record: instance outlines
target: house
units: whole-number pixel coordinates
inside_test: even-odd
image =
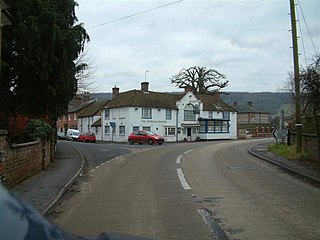
[[[103,134],[103,140],[107,141],[126,142],[129,134],[135,130],[150,130],[164,136],[168,142],[181,141],[187,141],[221,139],[237,139],[237,111],[232,107],[223,102],[220,98],[218,91],[211,95],[202,95],[194,94],[187,88],[184,93],[162,93],[149,91],[149,83],[144,81],[141,85],[141,90],[133,90],[121,93],[118,88],[113,88],[113,99],[106,105],[102,111],[102,115],[101,122]]]
[[[269,113],[263,111],[257,110],[257,109],[253,107],[253,103],[249,100],[246,105],[239,106],[237,102],[233,102],[233,108],[235,108],[238,112],[237,117],[238,129],[241,133],[241,130],[246,131],[248,131],[256,135],[259,135],[259,133],[263,133],[268,132],[270,135],[270,131],[271,125]]]
[[[82,133],[91,132],[95,133],[96,137],[96,139],[102,141],[103,139],[101,123],[101,120],[102,110],[110,100],[103,100],[101,101],[97,101],[91,104],[82,110],[78,116],[78,125],[77,127],[81,134]]]
[[[84,109],[96,101],[92,100],[91,101],[90,95],[86,94],[82,94],[76,96],[72,99],[68,105],[68,111],[67,115],[64,115],[60,117],[57,121],[57,128],[58,132],[61,132],[66,133],[68,129],[78,129],[78,121],[77,117],[81,112]]]

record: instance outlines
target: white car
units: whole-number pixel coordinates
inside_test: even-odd
[[[67,132],[66,136],[67,140],[70,140],[77,141],[78,138],[80,134],[79,130],[75,129],[68,129]]]

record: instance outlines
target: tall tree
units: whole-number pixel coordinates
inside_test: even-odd
[[[76,66],[75,61],[83,50],[86,41],[89,41],[89,37],[81,24],[77,24],[77,19],[75,13],[75,8],[78,4],[73,0],[11,0],[9,7],[9,11],[15,20],[12,26],[5,26],[3,30],[3,55],[2,64],[3,68],[0,86],[1,93],[4,93],[0,100],[1,102],[10,100],[12,105],[8,105],[11,109],[31,117],[46,116],[53,122],[61,115],[66,112],[68,103],[77,91],[77,80],[75,76],[78,69]]]
[[[304,114],[313,116],[314,124],[314,130],[317,136],[318,157],[320,161],[320,96],[320,57],[319,55],[315,57],[315,61],[306,68],[307,69],[302,69],[300,75],[301,82],[302,86],[302,98],[305,104],[305,108]]]
[[[225,79],[225,75],[221,74],[221,73],[214,69],[207,69],[204,67],[195,66],[187,69],[183,68],[179,73],[175,75],[171,78],[171,82],[177,86],[181,88],[187,87],[192,89],[193,93],[206,94],[222,89],[228,85],[228,81],[221,82],[221,80]]]

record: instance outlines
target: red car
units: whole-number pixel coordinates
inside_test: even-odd
[[[96,142],[96,138],[94,133],[88,132],[86,133],[84,133],[79,136],[77,140],[77,141],[88,142],[94,142],[94,143]]]
[[[128,138],[128,142],[132,145],[135,143],[143,144],[144,143],[148,143],[151,145],[154,143],[158,143],[160,146],[165,140],[163,136],[162,138],[162,136],[150,131],[140,130],[136,130],[131,133]]]

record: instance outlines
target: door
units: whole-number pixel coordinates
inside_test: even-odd
[[[187,137],[191,139],[191,135],[192,129],[193,128],[189,127],[187,129]]]

